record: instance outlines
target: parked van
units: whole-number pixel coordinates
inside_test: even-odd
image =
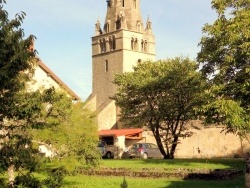
[[[114,157],[114,146],[110,146],[105,143],[107,142],[101,141],[97,144],[99,145],[97,146],[99,150],[100,151],[103,158],[105,158],[109,159]]]

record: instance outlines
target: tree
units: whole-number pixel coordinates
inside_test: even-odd
[[[157,62],[146,62],[140,63],[134,68],[134,72],[130,72],[118,75],[115,76],[114,82],[119,88],[117,93],[114,97],[116,103],[121,109],[121,119],[127,126],[146,126],[152,131],[158,146],[164,158],[174,158],[175,150],[179,141],[180,137],[184,137],[189,135],[186,128],[187,123],[191,120],[196,120],[197,116],[198,108],[202,106],[206,100],[206,93],[204,92],[207,86],[201,76],[197,71],[197,64],[191,61],[187,58],[175,58]],[[165,145],[166,150],[163,149]]]
[[[33,156],[36,151],[29,147],[31,143],[31,139],[25,128],[35,125],[33,119],[37,120],[39,117],[41,105],[40,103],[36,102],[41,96],[39,92],[27,93],[25,91],[25,82],[29,80],[29,75],[27,74],[27,70],[31,70],[33,65],[35,62],[34,58],[35,54],[33,51],[28,50],[34,37],[32,35],[26,39],[23,39],[24,33],[20,26],[24,17],[25,13],[17,14],[15,19],[9,21],[7,12],[3,10],[2,4],[0,4],[0,81],[0,127],[1,133],[0,137],[1,141],[0,160],[1,165],[0,170],[2,172],[6,170],[8,171],[9,183],[9,187],[14,187],[15,183],[14,170],[19,172],[23,169],[27,169],[29,172],[33,172],[36,165],[36,158]],[[37,185],[40,184],[35,181],[32,176],[27,175],[26,178]],[[24,175],[20,173],[18,177],[25,179]]]
[[[49,178],[45,181],[40,181],[32,175],[37,169],[41,160],[38,154],[38,148],[33,147],[33,138],[30,129],[42,129],[50,127],[54,127],[65,120],[65,115],[69,113],[68,110],[72,102],[60,104],[57,97],[58,95],[53,88],[41,91],[30,91],[28,84],[32,77],[33,69],[37,64],[36,52],[30,49],[35,36],[30,36],[24,40],[24,32],[21,26],[26,13],[17,14],[13,20],[8,20],[8,13],[4,10],[2,1],[0,1],[0,88],[0,173],[7,172],[8,182],[1,178],[0,187],[41,187],[45,185],[56,187],[52,185],[60,185],[61,179],[60,169],[55,169],[51,174],[52,178]]]
[[[212,8],[216,10],[218,17],[212,25],[206,24],[203,29],[203,36],[200,43],[201,50],[198,54],[197,59],[202,67],[201,71],[206,78],[213,84],[213,88],[211,90],[213,101],[205,107],[207,123],[215,123],[227,125],[227,131],[243,135],[250,130],[250,29],[250,0],[212,0]]]
[[[61,162],[69,160],[65,167],[68,171],[73,170],[78,166],[86,165],[95,166],[99,164],[101,158],[100,153],[97,149],[97,145],[99,140],[97,132],[97,126],[95,123],[94,118],[95,116],[85,107],[85,103],[79,102],[72,104],[71,99],[67,97],[64,93],[58,93],[55,97],[57,102],[55,102],[60,110],[56,110],[65,112],[67,108],[67,113],[64,114],[64,122],[60,121],[60,126],[51,126],[44,130],[32,130],[33,137],[35,138],[35,142],[51,145],[54,149]],[[57,121],[57,117],[54,119],[49,120],[52,122]]]

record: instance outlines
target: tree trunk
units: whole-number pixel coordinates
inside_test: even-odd
[[[154,126],[151,126],[151,131],[153,132],[155,139],[157,143],[157,145],[160,151],[164,158],[164,159],[168,158],[164,149],[164,146],[163,146],[159,131],[159,129],[157,128],[153,129],[152,127]]]
[[[14,186],[14,182],[15,178],[14,173],[14,165],[13,164],[9,166],[8,169],[8,176],[9,188],[13,188]]]
[[[168,156],[172,159],[174,159],[174,154],[177,146],[178,136],[175,135],[174,138],[170,152],[170,156]]]

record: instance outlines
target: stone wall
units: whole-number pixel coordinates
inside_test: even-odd
[[[222,132],[223,128],[210,127],[212,128],[190,129],[193,134],[192,136],[185,138],[180,138],[180,141],[177,146],[175,154],[175,158],[197,158],[201,157],[203,158],[224,157],[242,157],[245,153],[250,152],[250,146],[247,140],[243,140],[241,141],[239,137],[233,134],[226,134]],[[156,143],[155,139],[151,131],[146,131],[144,134],[145,138],[139,142],[145,142]]]

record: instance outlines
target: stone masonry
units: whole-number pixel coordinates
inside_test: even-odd
[[[110,98],[116,93],[117,89],[115,85],[112,82],[116,73],[122,73],[132,71],[133,66],[137,64],[138,62],[148,60],[155,60],[155,41],[154,36],[152,33],[151,21],[148,18],[145,28],[141,17],[140,6],[140,0],[107,0],[107,10],[105,22],[102,29],[99,20],[98,20],[95,26],[95,36],[92,37],[92,93],[87,101],[92,110],[97,112],[97,122],[100,129],[104,129],[119,128],[117,115],[119,112],[114,102]]]

